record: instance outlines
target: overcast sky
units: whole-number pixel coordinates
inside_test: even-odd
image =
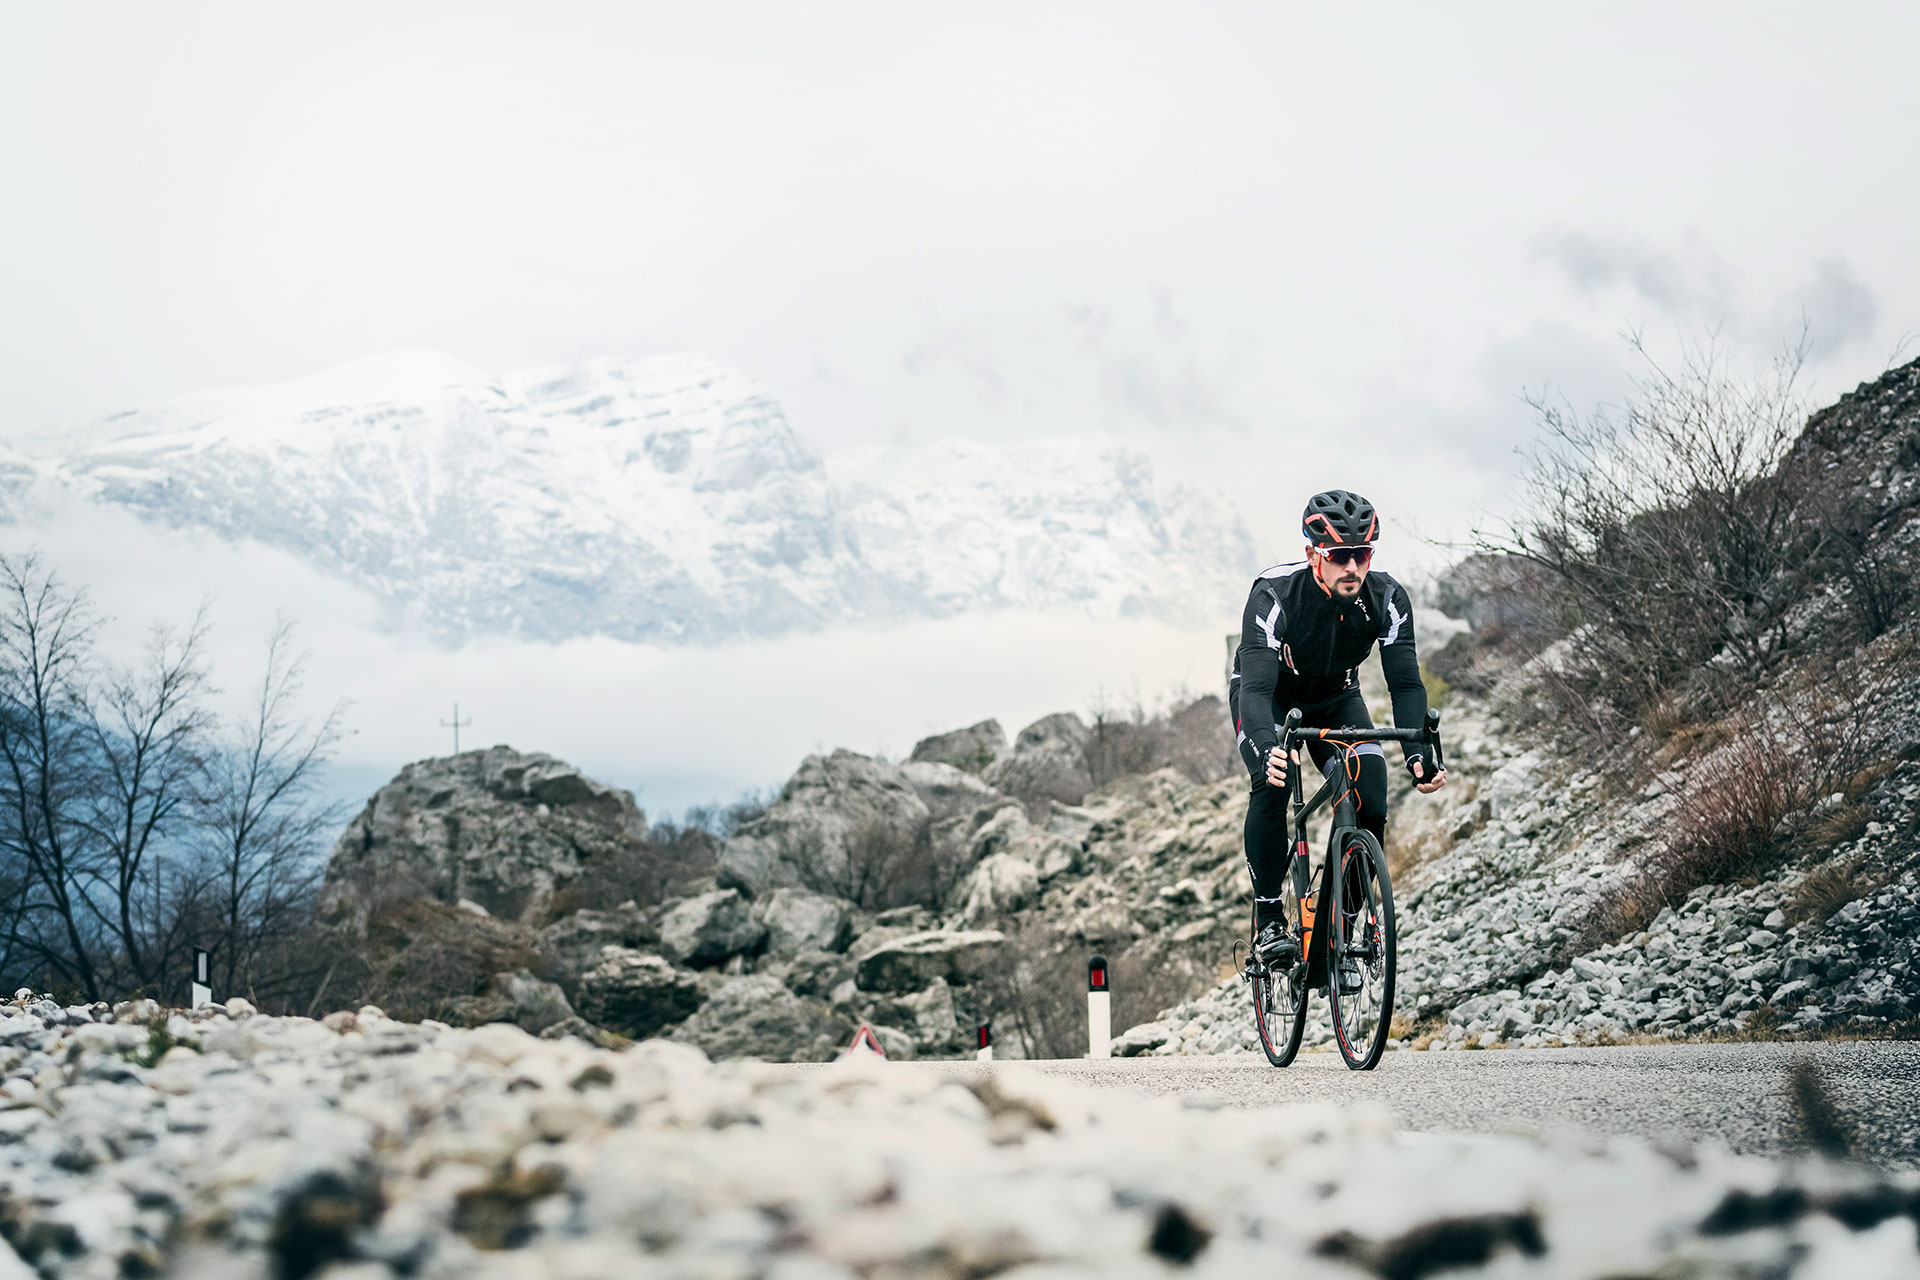
[[[1136,439],[1170,471],[1208,479],[1288,554],[1305,494],[1332,484],[1367,491],[1403,531],[1460,532],[1477,503],[1497,506],[1530,423],[1519,392],[1553,384],[1581,405],[1619,393],[1627,358],[1619,332],[1641,326],[1660,344],[1713,331],[1728,349],[1760,359],[1810,324],[1813,390],[1823,400],[1880,371],[1920,328],[1919,8],[1912,5],[1303,6],[1119,4],[481,4],[0,5],[0,435],[61,428],[193,389],[285,379],[394,347],[436,348],[498,372],[592,356],[702,350],[759,376],[816,445],[1109,430]]]

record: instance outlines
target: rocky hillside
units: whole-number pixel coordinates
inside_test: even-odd
[[[1920,628],[1911,591],[1920,556],[1920,361],[1864,386],[1811,418],[1772,480],[1816,486],[1827,497],[1806,516],[1823,559],[1775,576],[1778,643],[1793,652],[1734,693],[1661,702],[1614,743],[1572,732],[1551,699],[1567,638],[1539,648],[1512,639],[1538,622],[1524,565],[1471,565],[1440,593],[1474,628],[1428,662],[1457,685],[1445,709],[1452,784],[1433,798],[1401,795],[1391,825],[1399,915],[1401,1043],[1432,1049],[1559,1044],[1641,1037],[1914,1034],[1920,1014]],[[1123,1051],[1169,1053],[1255,1049],[1243,987],[1231,981],[1124,1036]],[[1702,677],[1735,667],[1726,651],[1706,662]]]
[[[1079,1007],[1087,957],[1107,953],[1122,983],[1122,1008],[1144,1015],[1210,985],[1243,915],[1235,782],[1200,782],[1172,767],[1094,787],[1094,771],[1109,768],[1121,730],[1144,742],[1152,726],[1089,727],[1070,714],[1028,725],[1011,743],[992,721],[927,740],[899,764],[842,751],[807,759],[768,809],[721,844],[692,832],[709,874],[693,856],[675,870],[630,798],[553,759],[499,748],[408,766],[351,824],[333,851],[324,894],[325,912],[364,992],[401,1011],[459,1022],[512,1021],[535,1034],[678,1038],[713,1055],[814,1060],[832,1057],[865,1022],[895,1057],[970,1052],[979,1023],[999,1023],[1002,1056],[1072,1052],[1084,1039]],[[1162,725],[1159,754],[1202,774],[1227,772],[1229,744],[1217,699]],[[1199,747],[1170,735],[1177,724],[1206,735]]]
[[[1706,884],[1629,936],[1593,939],[1582,931],[1609,885],[1636,877],[1635,855],[1688,799],[1677,775],[1656,781],[1630,797],[1609,796],[1599,777],[1526,746],[1518,727],[1477,698],[1457,695],[1447,704],[1450,786],[1432,797],[1404,793],[1391,820],[1404,861],[1396,880],[1400,966],[1397,997],[1405,1034],[1392,1045],[1435,1049],[1550,1046],[1656,1037],[1793,1033],[1910,1034],[1920,1011],[1920,748],[1864,781],[1857,794],[1837,793],[1803,824],[1816,838],[1812,853],[1753,883]],[[1120,1053],[1258,1052],[1244,984],[1235,979],[1120,1038]],[[1309,1044],[1326,1045],[1331,1036],[1321,999],[1309,1024]]]

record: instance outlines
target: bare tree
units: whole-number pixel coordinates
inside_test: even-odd
[[[105,934],[127,981],[120,986],[159,995],[162,979],[178,955],[178,931],[170,929],[159,864],[161,849],[191,824],[205,774],[213,717],[206,706],[207,672],[201,657],[207,637],[204,606],[184,633],[156,626],[141,666],[108,677],[85,718],[95,778],[86,825],[99,852],[98,880],[81,898],[98,908]]]
[[[226,990],[253,989],[269,977],[260,967],[270,952],[300,968],[303,962],[275,951],[275,944],[302,930],[309,920],[326,840],[343,819],[337,808],[313,803],[318,776],[341,736],[345,705],[339,703],[317,724],[299,717],[297,710],[306,657],[292,653],[293,626],[283,619],[268,640],[265,669],[246,717],[232,726],[231,745],[212,756],[203,827],[208,853],[204,886],[215,930],[215,950]]]
[[[85,897],[85,881],[99,869],[93,833],[87,819],[96,779],[91,774],[85,680],[96,629],[83,592],[69,590],[32,555],[0,558],[0,779],[0,853],[14,894],[3,905],[8,960],[49,981],[66,984],[93,1000],[102,997],[103,977],[95,963],[94,913]]]
[[[1625,410],[1582,417],[1542,397],[1533,402],[1547,436],[1529,457],[1523,513],[1505,532],[1476,534],[1478,551],[1520,559],[1536,568],[1550,635],[1574,638],[1549,674],[1569,684],[1570,705],[1602,703],[1629,719],[1657,703],[1683,683],[1735,672],[1750,680],[1777,670],[1792,653],[1791,609],[1803,596],[1803,569],[1814,551],[1804,510],[1808,494],[1779,467],[1806,416],[1797,386],[1805,342],[1756,375],[1738,373],[1709,345],[1690,349],[1674,372],[1657,363],[1636,337],[1632,342],[1647,368]]]

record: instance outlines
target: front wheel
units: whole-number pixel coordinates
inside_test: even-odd
[[[1334,877],[1332,910],[1328,912],[1328,985],[1335,1038],[1345,1061],[1352,1070],[1373,1069],[1384,1051],[1391,1021],[1395,978],[1395,924],[1386,861],[1378,841],[1367,831],[1349,828],[1339,833],[1337,843],[1340,873]]]

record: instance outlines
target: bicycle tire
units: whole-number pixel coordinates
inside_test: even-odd
[[[1396,967],[1394,915],[1386,860],[1377,840],[1368,831],[1348,827],[1337,833],[1332,855],[1337,851],[1339,872],[1331,877],[1332,909],[1327,912],[1328,989],[1335,1041],[1350,1070],[1371,1070],[1384,1052],[1391,1025]],[[1343,977],[1352,961],[1360,986],[1342,994]]]
[[[1264,1053],[1271,1066],[1285,1068],[1295,1059],[1301,1046],[1310,994],[1304,959],[1284,976],[1265,969],[1257,969],[1250,983],[1256,1026]],[[1297,938],[1300,933],[1300,911],[1298,897],[1290,874],[1283,894],[1285,919]]]

